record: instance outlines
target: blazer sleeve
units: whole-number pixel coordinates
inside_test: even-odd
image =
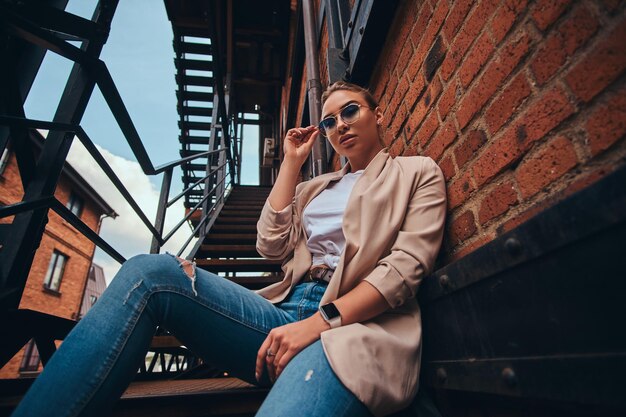
[[[376,267],[372,271],[364,280],[370,283],[381,293],[392,308],[396,308],[402,305],[407,299],[416,295],[420,283],[424,275],[432,271],[442,241],[446,212],[446,196],[445,179],[438,165],[431,158],[425,158],[419,178],[417,186],[410,199],[403,223],[391,248],[390,254],[379,260]]]
[[[257,223],[257,232],[256,249],[258,253],[267,259],[278,260],[283,260],[293,251],[296,245],[297,237],[297,228],[299,224],[295,210],[295,205],[296,197],[294,197],[291,203],[281,210],[277,211],[272,207],[268,200],[266,200],[259,219]]]

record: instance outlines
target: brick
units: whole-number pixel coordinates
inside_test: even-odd
[[[597,20],[590,9],[582,5],[574,12],[572,16],[561,25],[558,30],[554,31],[546,40],[539,51],[535,55],[530,65],[538,85],[542,85],[552,77],[565,63],[567,58],[573,55],[596,31],[599,25]]]
[[[450,262],[452,262],[460,259],[484,245],[492,240],[496,237],[491,233],[485,233],[487,234],[482,234],[476,238],[470,243],[464,246],[457,251],[452,254],[450,258]],[[480,416],[484,415],[482,410],[476,412],[476,415]]]
[[[436,161],[440,160],[442,155],[445,151],[454,141],[457,135],[456,129],[453,123],[449,121],[442,126],[434,135],[430,143],[425,149],[424,154]],[[434,114],[435,112],[430,113]]]
[[[473,46],[465,60],[459,69],[458,75],[462,85],[465,88],[472,82],[477,73],[481,70],[483,66],[492,54],[494,50],[494,46],[487,32],[483,32]]]
[[[624,48],[624,39],[626,39],[626,19],[622,19],[616,27],[594,45],[589,53],[566,76],[566,81],[576,96],[584,101],[589,101],[603,90],[623,72],[626,67],[626,48]]]
[[[403,100],[407,91],[409,88],[409,82],[406,77],[402,76],[397,86],[395,91],[391,95],[391,99],[388,105],[388,107],[392,112],[396,112],[395,111]]]
[[[454,150],[457,166],[461,169],[465,164],[469,160],[473,157],[482,146],[486,143],[487,139],[484,131],[480,130],[473,130],[468,132]]]
[[[403,152],[405,147],[404,141],[400,138],[399,138],[395,140],[395,141],[389,149],[389,152],[392,157],[400,156]]]
[[[456,172],[451,156],[446,156],[448,157],[443,158],[438,164],[443,174],[446,181],[449,181],[456,173]]]
[[[574,112],[575,108],[569,102],[563,90],[559,88],[554,88],[545,93],[541,98],[537,100],[505,130],[499,139],[491,143],[475,162],[472,168],[474,178],[478,186],[481,186],[501,172],[512,163],[519,159],[535,142],[542,138]]]
[[[399,75],[403,74],[409,63],[409,60],[413,54],[413,48],[410,42],[404,42],[404,45],[399,56],[395,69]]]
[[[449,238],[453,246],[456,246],[476,233],[477,230],[473,213],[471,211],[467,211],[459,216],[451,222],[449,230]]]
[[[510,207],[514,206],[518,203],[518,199],[514,184],[510,180],[497,186],[486,195],[481,201],[478,216],[480,224],[482,225],[508,211]]]
[[[394,42],[391,40],[403,39],[401,40],[407,39],[414,25],[414,21],[413,16],[415,16],[417,6],[416,2],[406,2],[404,9],[400,11],[390,27],[390,31],[385,50],[389,51],[386,63],[387,67],[391,70],[396,66],[398,59],[405,44],[404,42]]]
[[[461,90],[456,81],[456,79],[454,79],[449,82],[439,100],[437,108],[441,119],[445,120],[451,108],[456,102],[458,98],[461,94]]]
[[[610,147],[626,135],[626,88],[622,88],[615,93],[608,101],[597,108],[590,116],[585,126],[587,133],[589,147],[593,156],[597,155]]]
[[[416,137],[421,146],[424,147],[429,141],[433,134],[439,127],[439,122],[438,117],[436,111],[431,111],[426,118],[416,133]]]
[[[416,47],[411,61],[426,62],[427,55],[428,51],[432,50],[437,39],[437,35],[448,11],[448,7],[447,3],[443,2],[438,4],[431,18],[429,19],[428,24],[422,38]],[[445,48],[440,46],[440,51],[445,52]],[[439,68],[439,63],[435,66]]]
[[[489,19],[500,1],[492,0],[484,0],[478,3],[467,19],[451,45],[449,53],[447,54],[441,69],[442,76],[446,82],[462,60],[470,46],[484,29],[485,24]]]
[[[426,86],[426,82],[424,76],[420,73],[419,76],[414,79],[407,92],[404,102],[408,109],[413,109],[415,104],[422,96],[425,90]]]
[[[496,44],[498,44],[503,40],[520,16],[525,12],[527,4],[527,0],[506,0],[499,8],[496,12],[490,24],[491,33],[493,34]]]
[[[518,185],[523,198],[528,198],[534,195],[563,175],[577,165],[577,157],[572,144],[565,136],[558,136],[547,144],[547,146],[535,153],[518,167],[515,174]]]
[[[517,109],[520,104],[530,95],[531,91],[530,85],[524,73],[520,72],[502,92],[494,99],[485,112],[484,118],[491,134],[495,134]]]
[[[495,93],[500,85],[528,52],[530,45],[530,38],[524,31],[520,36],[515,39],[508,42],[501,50],[497,59],[490,62],[471,90],[463,98],[456,113],[460,128],[463,129],[473,117]]]
[[[466,171],[465,173],[455,180],[448,184],[447,190],[448,200],[448,205],[449,211],[457,207],[466,201],[475,189],[475,188],[471,180],[471,171]]]
[[[433,10],[428,2],[424,2],[421,8],[417,19],[409,36],[410,41],[415,48],[418,46],[426,30],[429,21],[432,15]]]
[[[539,29],[544,30],[548,28],[553,22],[557,20],[560,16],[567,8],[571,1],[572,0],[538,0],[531,14],[532,18]]]
[[[428,82],[430,82],[434,76],[437,70],[441,64],[444,58],[446,53],[441,36],[437,36],[433,45],[428,53],[424,62],[424,74]]]
[[[433,82],[426,88],[426,90],[416,104],[409,117],[407,124],[407,135],[411,136],[416,132],[419,127],[432,106],[432,103],[436,101],[441,91],[441,83],[436,77]]]
[[[475,2],[470,0],[461,0],[453,2],[453,5],[447,17],[442,30],[449,42],[452,42],[456,33],[463,22],[467,14]]]
[[[400,129],[403,124],[406,120],[408,113],[404,105],[401,104],[396,110],[394,114],[393,119],[389,128],[390,133],[394,138],[399,136]]]

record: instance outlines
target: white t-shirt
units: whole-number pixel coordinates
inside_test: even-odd
[[[342,220],[349,196],[354,185],[364,170],[363,169],[345,174],[340,180],[333,182],[307,205],[303,212],[303,223],[308,238],[307,246],[313,257],[312,265],[327,264],[332,270],[336,268],[345,245],[345,239],[342,229]]]

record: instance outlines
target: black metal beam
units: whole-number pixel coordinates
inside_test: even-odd
[[[13,238],[6,242],[0,254],[0,288],[5,292],[0,297],[0,306],[5,309],[18,307],[24,287],[36,249],[38,248],[47,219],[48,209],[43,208],[16,215],[12,225],[11,233]],[[30,201],[54,195],[55,190],[74,134],[52,131],[45,142],[36,172],[24,193],[24,201]],[[53,121],[79,125],[95,85],[93,79],[83,67],[76,62],[71,72]],[[117,0],[101,0],[92,20],[108,30],[117,5]],[[103,41],[94,40],[82,43],[82,54],[95,61],[103,49]],[[16,29],[16,25],[7,21],[7,15],[3,11],[0,16],[3,28]],[[30,38],[29,34],[18,27],[17,31]],[[82,60],[81,54],[77,55],[77,60]],[[57,48],[54,42],[51,47]],[[37,28],[30,28],[37,32]],[[43,43],[49,43],[45,39]]]

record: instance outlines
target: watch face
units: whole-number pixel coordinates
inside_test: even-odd
[[[328,319],[332,319],[340,316],[340,314],[338,310],[334,304],[333,303],[329,303],[321,307],[321,308]]]

